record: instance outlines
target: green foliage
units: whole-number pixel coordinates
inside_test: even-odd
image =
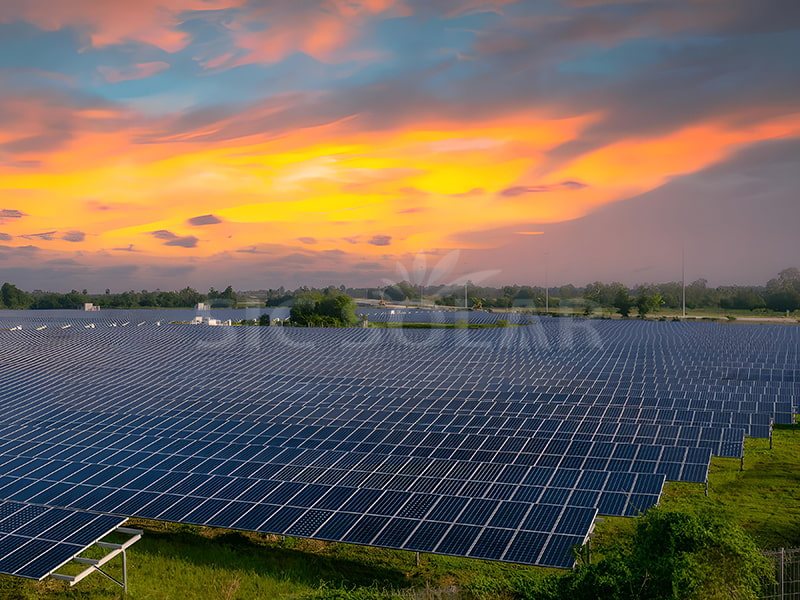
[[[730,520],[719,513],[706,510],[696,512],[669,510],[658,506],[637,519],[634,527],[619,530],[613,538],[607,538],[595,548],[602,557],[595,563],[581,565],[573,572],[552,581],[548,596],[541,593],[535,597],[546,599],[568,598],[575,600],[756,600],[764,583],[773,577],[773,566],[761,553],[752,538]]]
[[[800,309],[800,270],[796,268],[791,268],[782,270],[776,279],[770,280],[767,284],[766,306],[772,310],[784,312]]]
[[[618,313],[624,318],[628,318],[633,304],[632,298],[630,296],[626,287],[620,287],[617,291],[614,297],[613,305],[617,310]]]
[[[656,313],[664,303],[663,297],[657,293],[646,294],[644,290],[641,290],[637,298],[636,303],[637,308],[640,318],[644,318],[648,313]]]
[[[268,314],[263,314],[259,316],[258,323],[259,326],[270,326],[271,322],[270,315]]]
[[[350,297],[335,291],[331,291],[325,294],[317,292],[306,292],[295,297],[290,313],[291,321],[296,325],[314,327],[346,327],[355,325],[359,320],[355,313],[355,304]]]
[[[211,301],[212,308],[217,307],[235,308],[238,302],[238,298],[231,285],[228,285],[223,292],[218,292],[213,287],[209,289],[208,300]]]
[[[33,302],[27,307],[35,309],[73,309],[80,308],[83,303],[90,302],[102,308],[190,308],[199,302],[205,301],[206,297],[190,287],[177,291],[161,291],[149,292],[145,289],[138,292],[132,290],[115,294],[111,294],[108,288],[105,293],[96,295],[81,293],[75,290],[66,294],[47,292],[31,296]]]
[[[33,303],[33,297],[29,294],[19,289],[14,285],[7,282],[0,287],[0,308],[17,309],[28,309]]]

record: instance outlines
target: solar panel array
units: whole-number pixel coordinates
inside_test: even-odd
[[[657,503],[665,480],[704,482],[711,456],[741,456],[744,435],[767,435],[770,421],[790,421],[799,392],[797,327],[737,327],[708,324],[536,319],[532,325],[488,330],[351,330],[153,325],[152,318],[139,327],[60,328],[71,322],[61,315],[27,314],[23,328],[0,332],[0,407],[5,417],[0,432],[0,498],[49,506],[559,567],[572,566],[571,545],[583,543],[597,514],[634,515]],[[46,330],[32,327],[49,317]]]
[[[125,518],[5,501],[0,501],[0,573],[41,580],[124,523]]]

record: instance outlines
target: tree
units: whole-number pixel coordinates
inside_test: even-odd
[[[649,313],[656,313],[664,303],[664,301],[661,295],[656,293],[652,294],[647,294],[642,291],[637,298],[636,304],[640,318],[644,318]]]
[[[0,287],[0,304],[1,304],[10,309],[25,309],[30,308],[34,301],[33,297],[29,294],[19,289],[14,285],[7,282]]]
[[[302,326],[329,327],[345,327],[354,325],[359,321],[355,313],[355,304],[352,298],[334,291],[324,294],[317,292],[306,292],[297,296],[294,300],[290,313],[292,323]]]
[[[563,300],[568,299],[576,298],[580,295],[577,289],[574,285],[570,284],[559,286],[559,298]]]
[[[796,310],[800,308],[800,271],[796,268],[788,268],[780,272],[777,278],[769,281],[767,285],[766,307],[778,311]]]
[[[714,305],[712,291],[707,288],[707,280],[701,278],[691,283],[685,288],[686,300],[686,306],[689,308],[708,307]]]
[[[419,290],[409,282],[404,280],[395,284],[393,287],[396,287],[401,292],[403,297],[401,299],[413,300],[419,298]]]
[[[630,311],[633,305],[633,301],[629,294],[628,289],[624,287],[620,287],[617,291],[612,305],[617,309],[617,312],[624,318],[628,318],[630,314]]]

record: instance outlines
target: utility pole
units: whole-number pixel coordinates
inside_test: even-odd
[[[545,281],[546,303],[546,312],[549,312],[549,285],[548,262],[548,253],[545,253]]]
[[[682,246],[682,315],[684,319],[686,316],[686,297],[685,274],[685,250]]]
[[[464,308],[466,309],[468,308],[467,301],[468,303],[467,296],[468,292],[467,289],[468,283],[465,282],[464,287]]]

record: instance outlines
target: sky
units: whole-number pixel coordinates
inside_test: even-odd
[[[339,284],[372,288],[405,278],[417,284],[584,284],[597,280],[633,284],[679,280],[705,278],[713,285],[763,284],[784,268],[800,265],[800,4],[795,0],[305,0],[0,0],[0,279],[28,290],[225,288],[243,290]]]

